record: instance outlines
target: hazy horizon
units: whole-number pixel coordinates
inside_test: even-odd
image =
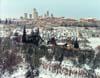
[[[47,12],[45,11],[49,11],[49,12],[54,14],[54,16],[60,17],[64,16],[62,17],[69,18],[77,18],[75,19],[84,18],[93,18],[100,19],[100,0],[58,0],[60,1],[56,0],[8,0],[10,1],[6,0],[0,0],[0,18],[4,19],[7,18],[19,18],[19,17],[24,15],[24,13],[28,13],[28,14],[32,13],[33,8],[36,8],[39,13],[40,17],[41,15],[45,15],[43,14]]]

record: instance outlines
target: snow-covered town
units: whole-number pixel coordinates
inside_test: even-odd
[[[100,0],[0,0],[0,78],[100,78]]]

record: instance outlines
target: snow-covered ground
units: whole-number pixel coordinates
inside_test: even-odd
[[[88,39],[90,43],[89,45],[93,47],[91,48],[95,48],[94,49],[98,46],[100,46],[100,38],[90,38]]]
[[[25,74],[27,71],[26,67],[28,67],[24,64],[21,65],[17,68],[18,69],[14,71],[13,74],[8,74],[10,73],[6,72],[3,74],[2,74],[1,78],[25,78]]]
[[[53,31],[45,31],[47,30],[44,31],[40,30],[41,36],[45,38],[46,40],[47,38],[48,37],[55,36],[56,38],[61,39],[65,38],[69,36],[77,36],[77,29],[69,28],[68,27],[66,31],[65,27],[64,29],[60,30],[62,29],[57,29],[52,32]],[[66,76],[63,74],[57,74],[50,71],[46,70],[41,67],[40,68],[40,73],[39,78],[83,78],[85,77],[80,77],[77,75],[72,75],[70,76],[66,75]],[[26,67],[26,65],[24,64],[20,67],[15,71],[14,71],[12,75],[9,75],[7,72],[3,74],[1,78],[15,78],[13,77],[18,78],[25,78],[25,74],[27,70]],[[89,45],[92,46],[93,50],[94,49],[98,46],[100,45],[100,38],[98,37],[99,38],[90,37],[91,35],[91,31],[87,30],[85,31],[87,32],[82,32],[85,30],[79,29],[82,30],[81,32],[86,35],[86,39],[87,37],[87,36],[91,38],[88,38],[89,42],[90,42]],[[69,60],[64,60],[62,63],[62,65],[63,67],[74,66],[72,62]],[[0,37],[6,37],[7,35],[6,31],[5,30],[3,31],[4,30],[0,31]],[[17,32],[15,31],[20,32],[18,33],[22,35],[23,30],[19,28],[15,29],[13,32],[13,33]],[[86,64],[82,67],[88,70],[91,69],[88,65],[87,66]],[[98,67],[95,71],[95,72],[100,74],[100,70]],[[27,33],[30,34],[32,30],[31,29],[27,29]],[[49,62],[47,60],[44,61]],[[58,43],[61,44],[63,43]],[[2,26],[1,27],[2,29]]]

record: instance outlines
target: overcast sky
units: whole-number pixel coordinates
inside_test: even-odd
[[[100,19],[100,0],[0,0],[0,18],[20,18],[18,17],[23,16],[24,13],[30,13],[28,14],[32,13],[33,8],[36,8],[39,13],[39,15],[43,15],[48,9],[49,12],[54,14],[54,16],[59,16],[57,17],[63,16],[67,18],[77,18],[75,19],[82,18],[93,18],[91,17],[95,18]]]

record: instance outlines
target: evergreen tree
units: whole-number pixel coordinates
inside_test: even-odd
[[[8,22],[7,18],[6,17],[5,24],[9,23]]]
[[[0,18],[0,24],[2,22]]]
[[[58,47],[56,47],[54,51],[55,51],[54,57],[55,55],[55,60],[60,61],[60,64],[63,60],[64,56],[64,50],[62,48]]]
[[[39,54],[42,58],[45,54],[46,56],[46,54],[48,51],[48,47],[44,45],[43,45],[41,46],[40,47],[40,54]]]
[[[39,27],[36,32],[37,36],[38,35],[40,34],[39,29]]]
[[[46,57],[48,61],[51,61],[53,57],[53,53],[46,52],[45,57]]]
[[[79,48],[79,42],[76,40],[74,43],[74,48]]]
[[[39,47],[42,41],[43,41],[39,33],[39,29],[35,32],[33,32],[32,36],[33,40],[34,41],[32,41],[34,45],[38,47],[38,45]]]
[[[22,38],[22,42],[25,43],[26,43],[26,27],[24,26],[23,34]]]

